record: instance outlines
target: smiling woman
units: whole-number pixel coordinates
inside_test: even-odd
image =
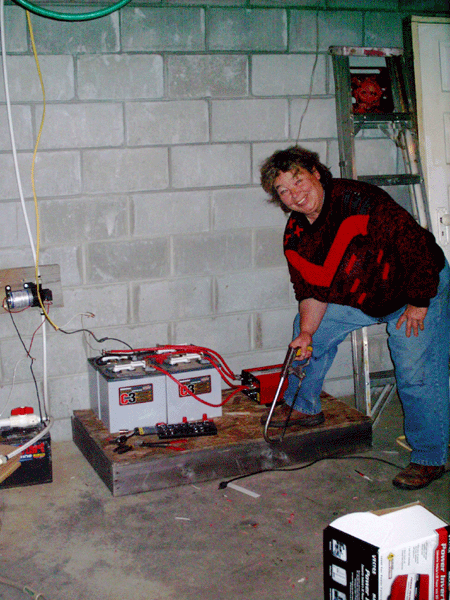
[[[285,173],[281,172],[275,180],[274,185],[275,189],[284,205],[292,211],[300,212],[304,214],[310,223],[313,223],[317,218],[322,210],[324,197],[324,190],[320,180],[320,174],[315,167],[311,173],[305,169],[301,167]]]
[[[299,146],[293,146],[284,150],[280,150],[276,152],[261,165],[261,184],[263,188],[270,196],[269,201],[279,205],[284,212],[288,213],[295,209],[287,205],[281,197],[275,183],[280,176],[288,175],[288,181],[277,182],[285,184],[288,183],[297,176],[297,180],[307,177],[309,181],[309,175],[314,176],[318,181],[309,183],[314,186],[319,185],[324,190],[332,178],[331,172],[320,161],[318,154],[308,150]]]
[[[392,484],[403,489],[420,489],[443,475],[448,453],[450,411],[448,377],[450,323],[449,300],[450,269],[431,232],[424,229],[382,189],[361,181],[332,178],[330,172],[319,162],[318,155],[298,146],[274,153],[261,167],[261,182],[271,201],[290,214],[284,233],[284,252],[299,309],[294,325],[294,336],[290,346],[296,349],[296,361],[308,360],[301,383],[293,368],[281,405],[274,409],[271,427],[313,427],[325,422],[320,397],[325,377],[332,364],[340,343],[353,331],[370,325],[386,323],[390,350],[396,373],[397,387],[405,415],[405,434],[411,449],[411,464],[395,477]]]

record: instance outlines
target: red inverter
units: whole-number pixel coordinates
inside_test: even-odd
[[[260,404],[270,404],[273,400],[279,384],[283,364],[274,365],[242,370],[241,377],[242,384],[249,387],[244,392],[248,397]],[[280,395],[281,398],[288,384],[288,381],[286,377]]]

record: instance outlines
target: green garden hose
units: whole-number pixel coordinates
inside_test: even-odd
[[[120,9],[132,0],[122,0],[108,7],[89,12],[81,13],[67,13],[50,10],[40,7],[26,0],[12,0],[23,8],[33,13],[43,17],[64,21],[83,21],[96,19],[110,14],[115,11]]]

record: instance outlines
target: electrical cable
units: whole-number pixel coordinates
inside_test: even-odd
[[[173,352],[196,353],[202,354],[218,371],[222,378],[230,387],[234,388],[238,387],[232,382],[238,379],[224,360],[216,351],[205,347],[192,345],[163,345],[161,346],[133,349],[133,353],[144,354],[160,354],[167,350],[167,353]],[[111,353],[118,354],[128,354],[129,352],[125,350],[116,350]]]
[[[41,421],[42,419],[42,409],[41,400],[38,387],[36,378],[34,373],[33,366],[34,359],[29,353],[29,351],[26,346],[16,324],[13,316],[11,312],[9,312],[14,327],[16,331],[20,341],[27,355],[30,359],[30,369],[35,388],[38,405]]]
[[[110,6],[105,8],[83,13],[67,13],[55,11],[43,8],[26,0],[14,0],[14,2],[23,8],[39,16],[40,16],[56,20],[67,21],[83,21],[96,19],[110,14],[120,9],[130,2],[132,0],[122,0]]]
[[[33,590],[29,587],[20,583],[10,580],[4,577],[0,576],[0,583],[19,590],[22,591],[30,597],[30,596],[35,600],[47,600],[42,594],[37,592]]]
[[[46,99],[45,88],[36,48],[31,20],[29,11],[27,14],[27,20],[32,48],[42,92],[42,96],[43,110],[40,125],[35,144],[32,158],[31,175],[31,180],[33,197],[35,209],[36,225],[36,239],[35,262],[35,268],[36,290],[38,301],[42,311],[45,317],[55,330],[58,330],[58,326],[51,320],[45,307],[40,294],[39,275],[40,238],[40,223],[39,212],[35,182],[35,165],[36,157],[44,125],[46,110]]]
[[[0,0],[1,4],[0,11],[0,30],[2,46],[3,68],[4,73],[5,93],[7,103],[10,135],[13,152],[16,176],[19,189],[19,194],[26,223],[35,267],[36,291],[38,301],[44,316],[54,329],[58,331],[59,327],[55,324],[49,316],[41,296],[39,281],[40,277],[39,268],[40,242],[40,225],[39,210],[35,182],[35,165],[37,153],[44,125],[46,110],[46,97],[45,88],[36,47],[32,25],[29,11],[27,14],[27,21],[33,52],[42,93],[43,110],[39,129],[35,144],[32,158],[31,175],[31,183],[35,210],[36,226],[36,245],[34,242],[26,210],[18,164],[16,146],[11,112],[6,60],[6,46],[3,33],[4,31],[4,0]],[[44,388],[47,388],[46,378],[44,378]],[[45,331],[43,330],[44,344],[45,342]]]
[[[231,400],[234,395],[249,387],[244,385],[237,385],[232,382],[237,380],[237,376],[232,372],[230,368],[221,356],[215,351],[205,347],[190,345],[165,345],[149,348],[141,348],[132,350],[132,354],[143,355],[150,355],[153,360],[158,355],[160,362],[163,362],[165,354],[168,355],[174,352],[194,353],[201,354],[203,359],[206,359],[218,372],[223,380],[229,387],[234,388],[232,392],[223,400],[218,404],[210,403],[193,393],[190,389],[177,379],[167,370],[157,364],[155,360],[151,361],[151,366],[168,377],[175,382],[183,393],[188,395],[201,403],[211,407],[221,407]],[[131,354],[125,350],[115,350],[110,353],[102,356],[105,358],[116,355],[122,356]]]
[[[49,413],[49,404],[48,381],[47,358],[47,333],[46,324],[47,320],[42,312],[41,314],[44,316],[44,321],[42,325],[42,346],[43,368],[43,393],[45,414],[48,419]]]
[[[9,90],[8,73],[6,59],[6,48],[4,18],[4,0],[0,0],[0,38],[2,58],[2,65],[6,105],[9,130],[11,142],[14,167],[21,205],[31,250],[33,257],[33,262],[35,265],[36,259],[34,246],[34,242],[28,217],[25,202],[17,155],[17,150],[11,110],[11,104]]]
[[[202,399],[194,393],[186,386],[182,382],[178,380],[169,372],[165,369],[152,363],[152,367],[169,377],[173,381],[177,384],[181,391],[190,396],[201,403],[211,407],[220,407],[226,404],[231,398],[236,393],[241,390],[241,388],[234,390],[232,394],[231,394],[218,404],[214,404]],[[243,389],[246,386],[242,386]]]
[[[31,178],[36,219],[36,250],[26,209],[18,163],[16,145],[12,120],[6,60],[6,47],[4,35],[4,0],[0,0],[0,36],[5,90],[9,127],[15,170],[19,193],[35,267],[37,297],[45,320],[49,322],[56,331],[60,329],[50,318],[40,295],[39,272],[40,230],[39,212],[36,192],[34,172],[36,155],[43,129],[46,107],[45,88],[39,63],[30,16],[27,11],[27,21],[35,60],[42,91],[43,103],[43,112],[39,131],[34,149],[31,172]],[[44,321],[42,330],[43,336],[43,376],[44,404],[46,416],[48,416],[48,405],[47,357],[46,342],[46,328]],[[109,13],[102,11],[95,11],[95,16],[102,16]],[[109,339],[104,337],[100,342],[91,331],[86,330],[100,343]],[[131,346],[116,338],[110,339],[124,344],[131,350]],[[116,10],[122,6],[122,2],[107,10]],[[33,377],[37,391],[37,383],[33,374]],[[65,334],[75,333],[64,331]]]
[[[94,338],[97,343],[103,343],[106,341],[115,341],[123,344],[129,348],[129,351],[133,351],[133,348],[126,342],[117,338],[108,337],[104,337],[99,339],[95,336],[93,332],[87,329],[82,328],[75,330],[71,331],[67,331],[60,328],[58,328],[59,331],[67,335],[84,332],[88,333]]]
[[[14,167],[21,203],[35,268],[37,296],[44,318],[42,325],[43,343],[43,373],[44,407],[48,424],[41,433],[6,457],[6,460],[21,452],[45,434],[52,427],[53,419],[48,417],[48,392],[47,371],[46,320],[57,330],[59,329],[50,318],[40,295],[39,272],[39,259],[40,237],[39,215],[35,185],[34,171],[36,154],[43,128],[46,102],[45,95],[45,90],[36,49],[29,11],[26,13],[32,46],[43,96],[43,112],[40,127],[33,154],[31,175],[33,194],[35,204],[37,236],[36,251],[26,209],[17,156],[17,150],[12,119],[6,58],[6,49],[4,19],[4,0],[0,0],[0,40],[6,104]],[[121,0],[109,7],[92,12],[80,14],[70,13],[57,13],[41,8],[22,0],[14,0],[18,4],[36,14],[55,19],[72,21],[89,20],[107,15],[126,5],[131,0]],[[33,369],[33,360],[24,343],[12,316],[12,312],[8,311],[20,340],[31,360],[30,368],[36,391],[41,421],[43,422],[41,399]],[[123,343],[120,339],[113,340]],[[92,332],[88,332],[96,339]]]
[[[37,264],[33,238],[26,208],[21,178],[17,155],[17,150],[13,125],[11,107],[11,103],[9,91],[8,72],[6,58],[6,46],[4,20],[4,0],[0,0],[0,41],[2,56],[2,66],[6,105],[14,168],[21,206],[24,218],[34,264]],[[47,373],[46,350],[46,331],[44,322],[43,329],[43,353],[44,357],[43,364],[43,380],[44,406],[47,413],[48,391]],[[32,373],[37,393],[38,393],[37,383],[31,366]],[[39,289],[39,281],[37,278],[37,289]],[[41,410],[41,405],[39,400],[39,406]]]
[[[228,484],[238,480],[260,474],[272,472],[290,472],[303,470],[325,460],[369,460],[383,463],[396,468],[397,469],[402,470],[404,467],[378,457],[370,457],[357,455],[349,456],[330,455],[328,456],[320,457],[304,465],[297,467],[276,467],[268,469],[261,469],[256,471],[231,478],[227,481],[223,481],[219,483],[218,489],[225,489],[228,485]]]
[[[0,418],[6,410],[10,402],[14,388],[15,384],[15,380],[18,366],[24,359],[25,361],[25,357],[21,357],[17,362],[14,368],[12,382],[8,397],[3,407],[0,411]]]
[[[85,332],[83,332],[83,339],[88,349],[90,350],[95,354],[97,354],[102,351],[98,349],[94,347],[94,345],[90,343],[90,339],[88,335],[86,335],[87,330],[83,320],[83,317],[81,317],[81,328],[85,330]]]
[[[34,341],[35,336],[41,327],[43,327],[45,323],[45,317],[44,317],[40,324],[33,333],[28,351],[29,354]]]
[[[82,313],[79,313],[73,316],[61,327],[65,329],[70,323],[73,320],[79,316],[79,318],[80,316],[82,321],[83,317],[94,318],[95,316],[95,314],[91,312],[86,312]]]
[[[316,32],[316,39],[315,58],[311,74],[309,91],[307,101],[299,122],[299,127],[297,136],[296,141],[297,145],[300,137],[302,125],[303,121],[308,109],[312,95],[314,77],[318,61],[319,51],[319,7],[321,0],[318,0],[317,5],[315,18]]]

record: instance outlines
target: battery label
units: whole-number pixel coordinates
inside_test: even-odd
[[[153,401],[153,384],[145,384],[143,385],[132,386],[121,388],[119,388],[119,406],[125,406],[146,403]]]
[[[46,451],[45,446],[45,442],[41,442],[36,444],[32,445],[21,453],[20,462],[28,460],[43,458],[45,457],[45,453]]]
[[[198,395],[204,394],[211,393],[211,378],[208,374],[208,376],[200,376],[179,381],[193,394]],[[179,397],[185,397],[189,395],[187,391],[179,387]]]

